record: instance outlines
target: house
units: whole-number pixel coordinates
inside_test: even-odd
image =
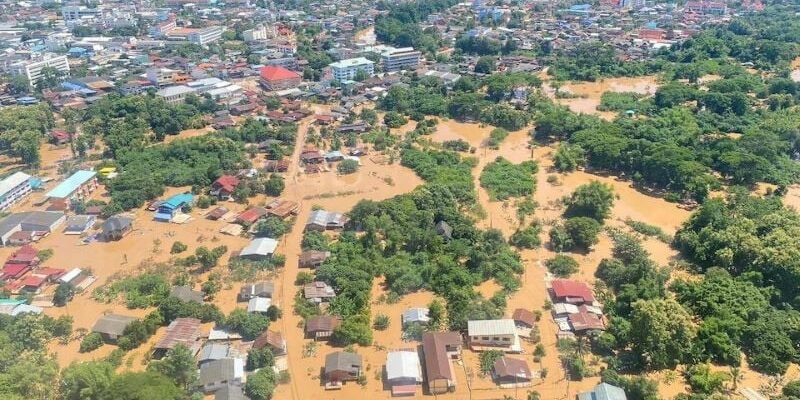
[[[123,334],[126,327],[137,318],[133,317],[114,314],[108,314],[100,318],[95,324],[92,329],[92,331],[100,334],[106,342],[114,343]]]
[[[503,356],[496,360],[493,367],[493,377],[496,383],[502,387],[526,387],[531,385],[533,375],[525,360]]]
[[[0,281],[11,281],[16,280],[22,278],[27,272],[31,270],[31,266],[26,264],[7,263],[3,266],[2,272],[0,275]]]
[[[303,251],[299,257],[299,267],[304,268],[308,268],[315,269],[322,265],[327,258],[332,254],[328,251],[307,250]]]
[[[264,260],[272,256],[276,249],[278,244],[277,240],[270,238],[254,238],[239,254],[239,258],[256,261]]]
[[[328,339],[333,333],[333,332],[342,322],[340,318],[336,316],[331,316],[324,315],[320,316],[309,317],[306,322],[305,332],[307,337],[317,340]]]
[[[201,369],[204,364],[209,362],[229,357],[231,353],[231,347],[229,343],[223,343],[207,342],[201,349],[197,357],[198,365]]]
[[[228,175],[223,175],[213,182],[211,186],[210,195],[217,197],[222,200],[231,200],[234,192],[240,181],[236,176]]]
[[[30,211],[28,212],[14,213],[0,219],[0,241],[4,245],[9,245],[11,241],[11,236],[18,232],[28,232],[27,236],[37,238],[53,232],[57,228],[66,221],[66,215],[62,212],[36,211]]]
[[[18,171],[0,181],[0,210],[5,210],[14,204],[18,202],[30,194],[33,188],[31,183],[34,178],[24,172]]]
[[[279,218],[284,219],[288,218],[292,215],[296,215],[300,208],[300,204],[296,202],[284,200],[276,199],[267,205],[268,213]]]
[[[446,240],[448,240],[448,241],[452,239],[452,228],[444,221],[439,221],[435,226],[436,233],[441,236]]]
[[[515,325],[519,328],[525,328],[530,329],[534,327],[536,322],[536,318],[532,311],[525,309],[519,308],[514,310],[512,317]]]
[[[158,221],[169,222],[186,206],[191,205],[193,200],[193,195],[190,193],[181,193],[171,197],[159,205],[154,218]]]
[[[331,212],[323,210],[313,210],[307,221],[305,228],[307,230],[313,230],[320,231],[336,229],[342,229],[349,220],[344,214],[336,212]]]
[[[430,322],[429,311],[427,308],[416,307],[418,308],[410,308],[405,310],[402,314],[402,325],[405,327],[413,324],[426,325]]]
[[[96,217],[89,215],[75,215],[67,218],[64,234],[73,235],[79,235],[87,231],[93,227],[96,221]]]
[[[603,321],[602,316],[590,311],[584,306],[580,306],[577,313],[568,314],[567,319],[573,332],[579,334],[590,331],[601,331],[605,329],[605,325]]]
[[[586,392],[579,393],[576,397],[576,400],[627,400],[626,394],[622,388],[606,383],[601,383],[596,385],[593,390]]]
[[[595,299],[589,286],[584,283],[562,279],[554,279],[551,284],[551,292],[553,299],[553,303],[566,303],[578,305],[585,304],[592,304]]]
[[[47,193],[46,196],[51,202],[59,200],[71,204],[77,201],[84,201],[97,186],[97,171],[79,170],[74,173],[69,177]]]
[[[195,354],[200,344],[198,340],[200,334],[201,320],[194,318],[177,318],[168,325],[164,334],[154,347],[154,357],[159,358],[166,354],[169,350],[180,344],[187,347]]]
[[[267,215],[268,211],[264,208],[260,207],[251,207],[239,214],[236,218],[236,222],[244,226],[249,226],[255,223],[262,218]]]
[[[102,231],[101,236],[107,241],[112,241],[119,240],[126,234],[132,230],[133,224],[133,218],[125,215],[114,215],[106,220],[102,225]]]
[[[29,245],[25,245],[20,248],[11,255],[6,261],[6,263],[18,264],[22,264],[32,266],[38,265],[40,261],[38,255],[38,251],[33,247]]]
[[[325,162],[325,158],[323,154],[318,150],[310,149],[306,149],[301,152],[300,159],[304,164],[319,164]]]
[[[247,301],[253,298],[257,297],[272,298],[275,290],[274,283],[271,281],[263,281],[252,284],[246,284],[242,286],[239,292],[238,297],[238,301]]]
[[[222,358],[224,359],[214,360],[206,363],[201,366],[198,379],[198,383],[204,393],[209,394],[224,388],[229,385],[236,385],[240,386],[244,384],[246,379],[244,371],[244,360],[239,358]]]
[[[214,400],[248,400],[243,391],[242,386],[233,384],[228,384],[214,392]]]
[[[210,220],[218,220],[224,216],[230,211],[225,207],[220,206],[214,209],[208,213],[206,214],[206,218]]]
[[[340,388],[344,382],[358,379],[362,371],[362,359],[360,355],[344,351],[339,351],[327,355],[325,359],[324,372],[324,376],[326,389],[336,389]]]
[[[63,130],[51,130],[50,135],[51,143],[58,145],[62,145],[68,143],[70,140],[72,135],[67,132]]]
[[[274,355],[285,355],[287,352],[287,344],[281,333],[268,330],[266,330],[254,340],[252,347],[255,349],[268,348],[271,350]]]
[[[335,162],[340,161],[344,159],[344,155],[342,152],[338,150],[327,152],[324,156],[326,162]]]
[[[470,347],[477,351],[494,349],[499,350],[518,353],[522,351],[521,346],[514,321],[510,319],[498,319],[496,320],[476,320],[468,321],[468,335]]]
[[[304,297],[308,300],[310,300],[316,303],[320,303],[329,301],[332,298],[336,296],[334,289],[331,286],[324,282],[318,281],[314,281],[304,286]]]
[[[179,299],[184,302],[190,302],[203,303],[205,295],[202,291],[194,291],[191,287],[187,286],[173,286],[170,291],[170,296],[175,297]]]
[[[47,281],[47,277],[36,274],[32,274],[25,277],[20,281],[18,283],[18,292],[21,293],[40,294],[42,287]]]
[[[451,359],[459,359],[462,348],[462,339],[460,334],[456,332],[426,332],[422,338],[422,347],[424,355],[425,372],[428,389],[431,394],[440,394],[455,391],[456,380]]]
[[[414,396],[417,390],[417,386],[423,382],[421,365],[418,352],[409,350],[401,350],[387,353],[386,372],[386,381],[391,390],[393,396]]]
[[[287,172],[289,167],[289,161],[284,159],[282,160],[267,160],[265,163],[265,172]]]
[[[295,72],[283,67],[274,65],[268,65],[261,68],[260,73],[260,83],[266,90],[271,91],[283,90],[296,87],[302,83],[302,76],[296,72]]]

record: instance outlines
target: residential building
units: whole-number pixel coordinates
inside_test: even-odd
[[[194,196],[190,193],[182,193],[173,196],[160,204],[159,205],[154,218],[159,221],[168,222],[172,220],[178,213],[182,212],[183,207],[192,204]]]
[[[627,400],[627,396],[622,388],[606,383],[600,383],[591,391],[579,393],[576,397],[576,400]]]
[[[66,225],[64,230],[64,234],[71,235],[79,235],[85,232],[93,227],[96,221],[96,216],[90,215],[75,215],[67,218]]]
[[[23,172],[18,171],[11,175],[0,181],[0,210],[5,210],[27,196],[32,191],[31,182],[31,176]]]
[[[112,343],[116,342],[119,337],[121,337],[126,327],[136,319],[135,317],[119,315],[117,314],[108,314],[100,318],[95,324],[92,329],[92,332],[98,333],[103,337],[104,341]]]
[[[249,398],[245,396],[242,386],[233,384],[228,384],[214,392],[214,400],[248,400]]]
[[[203,303],[205,295],[202,291],[197,291],[193,290],[190,286],[173,286],[170,291],[170,296],[175,297],[185,302],[190,302]]]
[[[304,268],[308,268],[315,269],[322,265],[326,259],[332,254],[328,251],[307,250],[303,251],[299,257],[299,267]]]
[[[272,298],[275,290],[274,282],[270,281],[264,281],[251,284],[244,284],[241,288],[238,295],[238,301],[247,301],[253,298],[257,297]]]
[[[306,284],[304,287],[304,297],[308,300],[318,303],[326,302],[335,297],[336,295],[334,290],[331,286],[324,282],[320,281],[317,281]]]
[[[222,36],[222,34],[225,30],[225,26],[211,26],[209,27],[203,28],[192,32],[188,34],[188,40],[192,43],[200,45],[205,45],[219,40]]]
[[[510,352],[521,352],[522,350],[514,321],[510,319],[498,319],[496,320],[476,320],[468,321],[468,335],[470,347],[475,350],[486,350],[495,349]]]
[[[341,213],[322,210],[314,210],[309,216],[305,228],[307,230],[312,230],[321,231],[333,229],[342,229],[349,220],[348,217]]]
[[[193,355],[197,352],[200,344],[198,340],[200,334],[201,320],[194,318],[177,318],[168,325],[164,334],[154,347],[154,357],[159,358],[166,354],[168,351],[178,345],[183,345],[190,349]]]
[[[429,311],[427,308],[417,307],[415,308],[410,308],[405,310],[402,315],[402,325],[405,327],[413,324],[426,325],[430,322]]]
[[[183,102],[188,95],[196,93],[196,90],[186,85],[178,85],[174,86],[171,86],[161,89],[156,92],[156,95],[164,99],[167,103],[174,104],[178,103]]]
[[[414,350],[401,350],[387,353],[386,370],[386,381],[391,390],[393,396],[414,396],[417,391],[417,386],[423,382],[421,365],[418,352]]]
[[[493,377],[496,383],[502,387],[526,387],[531,385],[533,375],[526,361],[522,359],[511,358],[504,356],[495,361],[493,368]]]
[[[262,25],[255,28],[246,30],[242,32],[243,41],[248,42],[263,41],[268,39],[270,36],[265,26]]]
[[[311,317],[306,320],[305,332],[306,336],[315,340],[323,340],[329,338],[337,327],[341,325],[342,320],[337,316],[320,315],[322,316],[315,316]]]
[[[241,258],[255,261],[264,260],[271,257],[274,253],[277,247],[278,243],[275,239],[262,237],[254,239],[239,253],[239,257]]]
[[[229,175],[222,175],[216,180],[212,183],[211,188],[209,194],[213,196],[217,197],[221,199],[228,200],[232,199],[233,193],[240,182],[239,178],[235,176]]]
[[[285,355],[287,352],[287,344],[281,333],[268,330],[266,330],[253,341],[253,349],[269,348],[274,355]]]
[[[297,87],[302,81],[301,75],[284,67],[269,65],[268,66],[262,67],[260,71],[260,84],[267,90],[282,90]]]
[[[391,72],[409,69],[415,69],[418,67],[421,56],[421,52],[415,50],[411,47],[406,47],[404,48],[392,48],[385,51],[381,54],[381,59],[383,70],[386,72]]]
[[[330,65],[334,79],[340,81],[351,81],[355,79],[359,72],[363,73],[365,78],[372,76],[374,73],[374,62],[371,61],[363,57],[347,59],[332,63]]]
[[[41,78],[42,69],[47,67],[56,69],[64,75],[69,75],[70,69],[67,56],[62,55],[60,56],[46,56],[43,60],[24,62],[19,62],[12,65],[10,69],[12,73],[20,75],[25,75],[30,85],[35,86]]]
[[[52,232],[65,222],[66,216],[63,212],[41,211],[26,212],[11,214],[0,220],[0,242],[4,245],[9,245],[13,235],[18,234],[22,232],[37,237],[43,236]]]
[[[553,303],[566,303],[578,305],[583,304],[591,304],[595,301],[591,288],[584,283],[580,282],[562,279],[554,279],[551,284],[551,294],[553,298]]]
[[[222,342],[211,342],[209,341],[201,348],[197,356],[197,361],[200,368],[204,365],[212,361],[219,360],[231,356],[231,347],[230,343]]]
[[[422,338],[422,346],[424,357],[426,379],[429,392],[435,395],[455,391],[456,379],[451,359],[459,359],[462,348],[462,339],[460,334],[456,332],[426,332]]]
[[[84,19],[92,19],[101,15],[101,10],[95,8],[91,8],[84,6],[72,5],[61,7],[62,17],[67,23],[78,21]]]
[[[198,382],[203,392],[209,394],[221,389],[229,385],[236,385],[240,386],[244,384],[246,380],[246,376],[244,370],[244,360],[239,358],[225,358],[211,361],[202,365],[199,372]]]
[[[253,313],[266,314],[272,305],[272,299],[264,297],[253,297],[248,301],[247,310],[248,313]]]
[[[69,177],[47,193],[46,196],[51,202],[56,201],[62,201],[69,205],[76,201],[79,202],[85,200],[95,189],[97,185],[96,171],[80,170],[74,173]]]
[[[133,224],[133,219],[131,216],[123,215],[117,215],[110,217],[103,223],[102,228],[101,237],[107,241],[112,241],[119,240],[126,234],[131,231]]]
[[[360,355],[344,351],[339,351],[327,355],[325,359],[324,372],[324,376],[326,389],[341,387],[344,382],[351,381],[358,379],[362,372],[362,359]]]

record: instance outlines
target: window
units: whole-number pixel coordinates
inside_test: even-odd
[[[492,340],[494,341],[498,341],[501,339],[498,337],[493,337]]]
[[[487,337],[482,337],[481,339],[485,341],[487,341],[491,338]]]
[[[510,338],[504,337],[503,339],[502,337],[502,341],[507,342],[511,341],[510,340]]]

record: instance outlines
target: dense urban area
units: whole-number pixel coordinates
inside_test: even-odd
[[[307,0],[0,0],[0,260],[0,400],[311,400],[414,398],[488,400],[800,400],[800,69],[800,3],[780,0],[341,0],[330,2]]]

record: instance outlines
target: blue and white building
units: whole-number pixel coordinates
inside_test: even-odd
[[[362,57],[347,59],[330,64],[332,70],[333,78],[339,81],[350,81],[355,79],[356,75],[359,71],[363,71],[368,77],[374,75],[374,62]]]
[[[5,210],[27,196],[32,191],[31,180],[31,176],[23,172],[16,172],[0,181],[0,210]]]

